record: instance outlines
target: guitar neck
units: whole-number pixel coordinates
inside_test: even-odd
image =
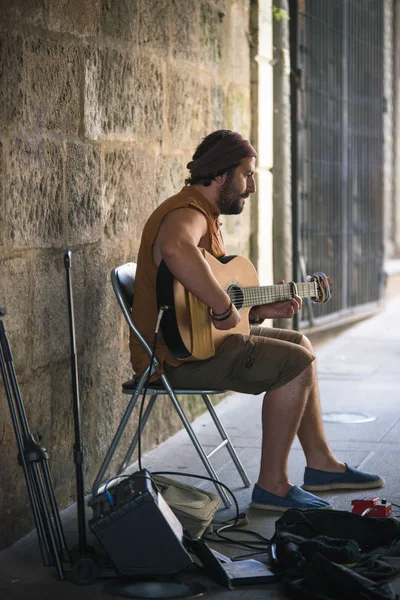
[[[241,288],[241,293],[240,304],[245,307],[284,301],[293,298],[296,294],[295,287],[297,288],[297,295],[303,298],[318,298],[318,287],[316,281],[304,283],[297,283],[295,286],[291,283],[267,286],[251,286]],[[235,291],[230,297],[235,305]]]

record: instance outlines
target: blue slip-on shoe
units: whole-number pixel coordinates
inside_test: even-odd
[[[255,484],[252,495],[251,507],[266,510],[284,512],[290,508],[305,509],[331,509],[335,508],[330,503],[307,492],[296,486],[292,487],[285,496],[282,497],[271,493],[267,491]]]
[[[369,489],[382,487],[386,481],[378,475],[362,471],[349,466],[345,462],[346,471],[342,473],[324,471],[306,467],[304,475],[304,483],[301,488],[310,491],[323,491],[341,489]]]

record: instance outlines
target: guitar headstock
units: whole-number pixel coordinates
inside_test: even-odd
[[[312,301],[316,303],[324,303],[330,300],[332,293],[332,281],[330,277],[321,272],[318,272],[311,276],[311,281],[316,282],[317,288],[317,296],[312,298]]]

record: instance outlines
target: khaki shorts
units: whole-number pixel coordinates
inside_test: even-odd
[[[253,326],[250,335],[234,334],[227,339],[214,357],[203,361],[195,361],[184,363],[178,368],[165,364],[165,372],[172,386],[176,387],[225,389],[242,393],[257,394],[270,391],[286,384],[292,380],[302,372],[313,362],[315,356],[304,347],[300,345],[303,335],[295,331],[273,328]]]

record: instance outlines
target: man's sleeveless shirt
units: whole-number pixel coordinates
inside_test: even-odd
[[[208,230],[211,246],[205,249],[217,258],[224,256],[225,250],[219,224],[219,211],[201,193],[198,189],[186,185],[180,192],[164,201],[151,215],[145,225],[142,235],[138,256],[133,307],[133,321],[143,336],[152,348],[154,337],[154,331],[158,314],[156,295],[156,286],[157,268],[153,260],[153,244],[158,234],[161,223],[165,216],[173,210],[190,207],[203,213],[207,221]],[[136,337],[131,332],[130,339],[131,362],[136,376],[140,376],[149,365],[149,357]],[[156,355],[161,365],[165,362],[173,366],[178,366],[183,363],[175,358],[165,344],[161,331],[158,332]]]

